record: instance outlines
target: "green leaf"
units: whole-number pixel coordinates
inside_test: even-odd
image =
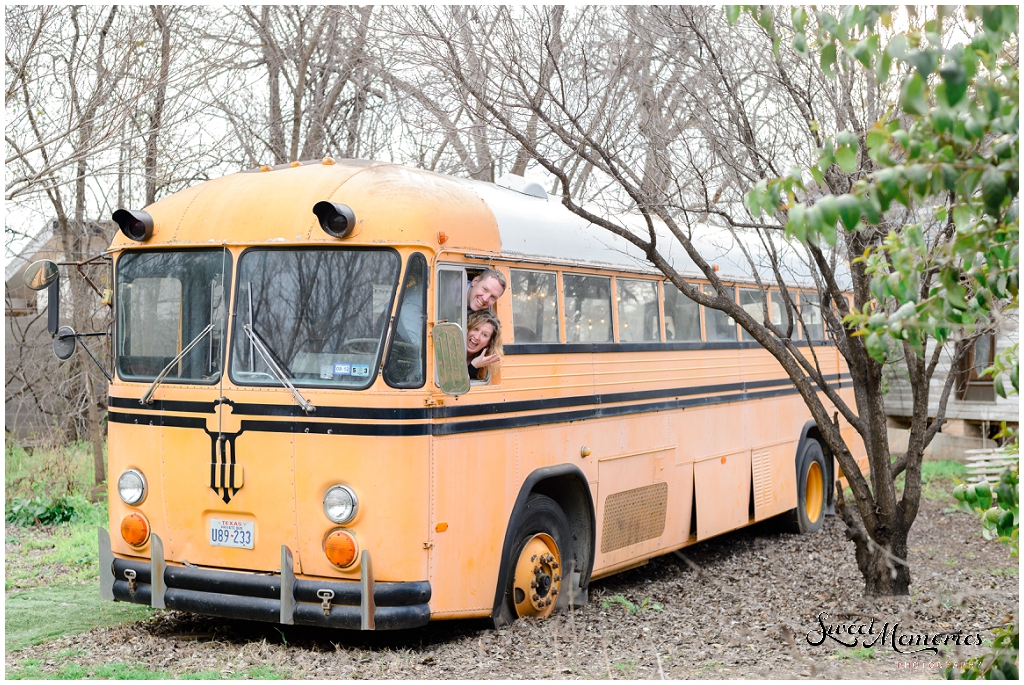
[[[735,24],[740,15],[741,9],[741,5],[727,5],[725,8],[726,15],[728,23],[731,25]]]
[[[901,90],[900,105],[904,111],[911,114],[924,115],[928,110],[928,106],[925,94],[925,81],[920,74],[916,74],[910,78],[905,80]]]
[[[818,200],[813,206],[820,210],[823,222],[827,226],[834,226],[839,219],[839,204],[837,198],[832,195],[826,195]]]
[[[962,63],[954,61],[947,60],[939,72],[944,84],[946,88],[945,92],[947,101],[950,106],[955,106],[963,97],[966,92],[968,79],[966,71]]]
[[[940,164],[940,170],[944,186],[946,190],[955,190],[957,182],[960,177],[959,173],[951,164]]]
[[[982,190],[982,194],[985,204],[987,213],[992,216],[998,216],[999,209],[1006,194],[1006,174],[994,167],[989,167],[983,174],[981,178]]]
[[[834,43],[830,43],[822,49],[820,59],[821,67],[826,76],[833,78],[836,76],[836,72],[834,68],[837,56],[835,44]]]
[[[923,165],[917,164],[909,165],[905,170],[905,174],[907,178],[913,186],[915,192],[922,196],[927,195],[930,177],[928,168]]]
[[[786,232],[792,235],[802,242],[806,242],[807,234],[807,229],[805,219],[806,206],[802,204],[796,204],[789,209],[788,214],[788,220],[786,226]]]
[[[849,231],[854,229],[861,217],[861,201],[853,195],[847,194],[843,194],[837,198],[840,217],[845,228]]]
[[[928,49],[915,49],[906,54],[905,61],[914,66],[917,70],[917,74],[923,78],[927,78],[936,68],[938,60],[938,52]]]
[[[906,34],[899,33],[887,44],[885,52],[893,58],[898,60],[902,60],[906,58],[909,44]]]
[[[826,12],[816,12],[816,16],[819,26],[833,36],[838,36],[840,30],[838,21],[830,14]]]
[[[887,51],[883,51],[880,56],[876,64],[875,75],[877,81],[881,84],[886,82],[890,74],[892,62],[892,57]]]
[[[803,32],[799,32],[794,35],[792,42],[792,48],[797,54],[803,57],[809,57],[807,46],[806,37]]]
[[[850,51],[850,54],[862,64],[866,68],[870,68],[871,52],[871,47],[869,42],[866,38],[857,42]]]
[[[798,32],[803,32],[807,16],[805,10],[800,7],[794,7],[791,12],[791,16],[794,29]]]
[[[857,169],[857,155],[856,148],[843,146],[836,150],[836,162],[842,171],[846,173],[854,173]]]
[[[881,363],[885,362],[886,351],[886,347],[880,336],[877,332],[872,332],[867,337],[865,341],[866,348],[869,354],[876,362]]]
[[[965,311],[969,308],[966,299],[966,289],[957,282],[951,286],[947,286],[946,291],[946,298],[950,305],[956,309],[961,311]]]

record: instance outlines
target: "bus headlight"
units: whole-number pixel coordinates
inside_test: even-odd
[[[119,495],[124,503],[134,506],[142,502],[146,495],[146,479],[140,471],[134,469],[130,469],[122,473],[119,478],[117,486]]]
[[[339,524],[347,523],[355,517],[358,509],[358,500],[353,490],[346,485],[337,485],[330,488],[325,495],[323,502],[323,508],[326,516],[332,521]]]

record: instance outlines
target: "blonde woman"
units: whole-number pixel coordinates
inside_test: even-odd
[[[470,379],[476,380],[489,378],[500,364],[502,350],[500,321],[488,310],[470,312],[467,322],[467,367]]]

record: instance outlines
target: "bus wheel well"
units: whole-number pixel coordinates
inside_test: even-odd
[[[495,628],[510,624],[513,619],[506,596],[511,561],[512,549],[516,542],[513,538],[518,527],[527,501],[532,493],[540,494],[550,498],[560,507],[568,520],[572,538],[572,555],[563,555],[565,564],[572,558],[574,573],[578,573],[578,583],[570,594],[568,586],[575,581],[575,576],[562,586],[567,602],[569,594],[585,598],[594,562],[596,531],[596,516],[589,485],[584,475],[576,466],[564,465],[544,467],[533,472],[526,478],[516,499],[506,532],[492,618]]]
[[[593,565],[594,539],[594,512],[589,490],[576,477],[567,474],[542,480],[533,485],[530,491],[548,496],[561,507],[569,522],[573,541],[573,557],[575,561],[575,571],[580,573],[580,589],[586,588]]]

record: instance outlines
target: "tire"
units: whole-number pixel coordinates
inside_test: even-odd
[[[562,574],[572,567],[570,563],[573,558],[571,529],[567,518],[559,505],[552,499],[544,495],[533,493],[528,498],[522,515],[516,525],[512,555],[508,561],[506,596],[513,617],[547,617],[557,608],[561,608],[567,601],[564,595],[559,594],[562,587]]]
[[[828,472],[823,451],[819,442],[808,438],[797,461],[797,508],[789,512],[789,528],[793,533],[808,534],[818,532],[822,527],[827,505],[828,483],[827,485]]]

